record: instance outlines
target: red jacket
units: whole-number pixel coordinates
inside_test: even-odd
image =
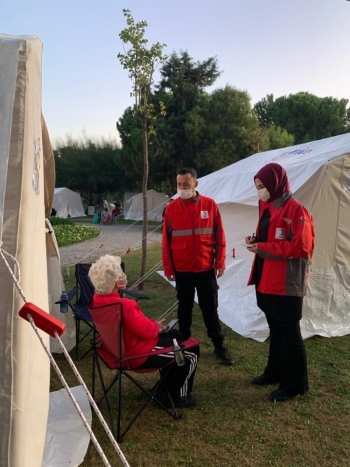
[[[311,263],[314,247],[314,241],[315,237],[312,216],[302,204],[293,198],[287,196],[287,201],[281,205],[281,198],[271,203],[259,202],[259,220],[267,207],[271,215],[269,222],[267,242],[258,242],[258,256],[264,258],[262,274],[257,290],[262,293],[291,296],[304,296],[306,293],[308,277],[308,270]],[[252,275],[255,264],[255,257],[248,285],[254,284]]]
[[[212,269],[212,268],[225,269],[226,245],[225,235],[219,210],[214,200],[197,194],[196,198],[194,198],[184,201],[180,197],[168,205],[165,211],[162,241],[162,258],[165,276],[170,276],[174,274],[174,271],[183,272],[200,272]]]
[[[119,293],[111,293],[106,295],[94,294],[91,306],[94,308],[101,307],[116,302],[120,302],[123,307],[123,337],[126,356],[131,356],[149,352],[157,345],[158,340],[159,328],[157,323],[154,319],[150,319],[145,316],[140,307],[134,300],[124,298],[120,298]],[[132,360],[129,362],[130,368],[136,368],[146,361],[146,358]]]

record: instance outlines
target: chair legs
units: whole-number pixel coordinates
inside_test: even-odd
[[[99,358],[95,353],[94,357],[103,393],[96,403],[99,406],[106,398],[107,409],[109,417],[111,429],[118,443],[121,442],[132,426],[151,400],[157,404],[161,408],[170,415],[173,419],[178,420],[179,418],[170,394],[164,383],[166,377],[171,368],[171,364],[169,367],[161,376],[151,389],[144,388],[129,372],[122,369],[116,370],[116,373],[107,387],[104,384]],[[138,387],[147,397],[145,401],[141,405],[123,430],[121,428],[122,394],[122,379],[123,375]],[[108,393],[115,383],[117,383],[117,403],[116,426],[116,431],[114,427],[113,418],[110,403],[108,397]],[[170,408],[166,407],[162,401],[156,396],[160,387],[162,387],[169,400]],[[93,369],[92,393],[94,398],[95,386],[95,369]]]
[[[79,357],[79,344],[87,337],[93,332],[93,326],[90,326],[90,328],[82,338],[80,338],[80,329],[81,321],[83,320],[75,318],[76,335],[75,356],[77,361],[82,360],[91,350],[92,352],[92,346],[89,347],[81,357]]]

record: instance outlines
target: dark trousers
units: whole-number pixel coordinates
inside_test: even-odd
[[[174,398],[186,396],[192,392],[193,384],[199,356],[199,345],[198,345],[188,350],[184,351],[185,363],[183,366],[177,366],[176,362],[171,364],[172,366],[165,380],[165,384],[171,395]],[[160,354],[149,357],[138,369],[157,368],[163,368],[168,362],[174,358],[173,352],[170,354]],[[159,334],[159,339],[155,349],[173,346],[173,340],[175,337],[180,345],[184,340],[182,333],[176,330],[171,330],[165,334]],[[167,371],[168,367],[163,370]]]
[[[191,337],[192,313],[194,301],[195,291],[197,291],[198,301],[203,317],[205,325],[207,329],[208,336],[213,342],[215,347],[220,347],[223,345],[224,337],[221,331],[221,326],[218,314],[218,286],[214,269],[198,273],[184,272],[175,272],[176,288],[177,292],[179,328],[185,338]]]
[[[302,394],[308,391],[307,361],[305,349],[300,329],[300,321],[279,321],[266,315],[267,320],[270,330],[270,342],[268,360],[265,370],[265,374],[270,378],[279,381],[279,388],[289,394]]]

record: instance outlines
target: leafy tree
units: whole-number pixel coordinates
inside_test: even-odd
[[[342,134],[349,130],[349,109],[347,109],[348,100],[344,99],[339,100],[331,97],[320,98],[312,94],[305,92],[280,97],[275,100],[272,94],[263,99],[254,106],[255,111],[261,126],[267,126],[274,125],[285,129],[290,134],[294,135],[296,144],[337,135]]]
[[[134,98],[134,111],[140,120],[142,129],[143,172],[142,190],[143,192],[143,225],[142,254],[140,272],[140,277],[144,276],[146,268],[147,252],[147,191],[149,170],[148,143],[149,134],[154,131],[154,123],[158,115],[165,113],[164,106],[160,100],[158,112],[150,99],[151,91],[153,83],[153,77],[155,70],[159,64],[163,63],[166,59],[162,52],[165,45],[158,42],[147,49],[148,40],[145,37],[146,21],[135,22],[131,14],[130,10],[124,9],[123,12],[126,19],[127,27],[120,32],[119,36],[124,45],[128,45],[131,47],[123,54],[119,53],[118,57],[123,68],[127,70],[132,83],[132,90],[131,94]],[[143,281],[139,285],[139,289],[143,290]]]
[[[88,138],[81,140],[75,140],[69,137],[66,141],[60,141],[54,151],[56,172],[56,186],[67,187],[80,193],[89,205],[96,205],[109,196],[118,197],[132,184],[123,173],[122,169],[116,164],[117,155],[120,150],[116,144],[102,140],[100,141],[94,141]]]
[[[252,113],[249,95],[244,91],[240,91],[229,85],[224,88],[216,90],[204,100],[201,105],[192,110],[185,125],[186,135],[192,143],[192,149],[195,165],[201,176],[230,164],[250,154],[249,145],[250,141],[248,129],[251,125],[258,126],[258,121]]]
[[[272,125],[268,127],[252,127],[248,129],[250,137],[250,146],[253,154],[254,153],[275,149],[283,147],[292,146],[294,143],[294,135],[290,135],[287,131],[279,127],[274,127],[276,126]]]
[[[206,98],[204,90],[213,84],[220,74],[216,57],[207,58],[207,60],[195,62],[189,55],[187,51],[181,51],[180,54],[173,53],[161,69],[161,80],[155,93],[155,99],[165,101],[167,112],[157,123],[157,137],[156,154],[158,160],[167,157],[174,169],[173,179],[176,170],[186,166],[194,166],[194,156],[192,143],[186,132],[185,125],[189,118],[189,114],[196,106],[200,106]]]

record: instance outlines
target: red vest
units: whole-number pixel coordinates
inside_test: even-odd
[[[200,272],[212,269],[212,268],[225,269],[226,245],[225,235],[219,210],[214,200],[204,196],[198,195],[194,202],[191,198],[185,202],[180,198],[169,204],[166,209],[164,219],[162,243],[162,256],[164,271],[166,276],[174,275],[174,271],[183,272]]]

